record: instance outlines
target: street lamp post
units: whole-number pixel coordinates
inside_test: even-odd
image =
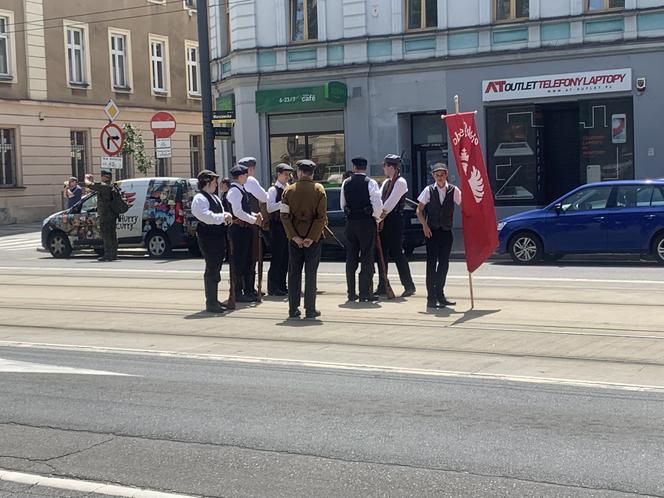
[[[203,139],[205,169],[216,171],[214,148],[214,133],[211,122],[212,116],[212,95],[210,65],[209,20],[208,19],[209,12],[208,5],[208,0],[197,0],[197,18],[199,45],[200,68],[202,99]]]

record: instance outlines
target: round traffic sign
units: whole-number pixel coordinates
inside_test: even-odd
[[[115,123],[108,123],[102,130],[100,136],[100,142],[102,149],[106,155],[113,157],[119,155],[122,151],[124,145],[125,137],[123,130]]]
[[[174,134],[176,130],[176,121],[174,116],[167,112],[157,112],[152,118],[150,124],[152,130],[156,138],[168,138]]]

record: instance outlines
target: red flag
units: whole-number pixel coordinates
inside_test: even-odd
[[[493,254],[499,243],[495,210],[492,193],[481,147],[475,119],[475,112],[446,115],[445,120],[460,179],[462,195],[462,215],[465,251],[468,271],[472,273]]]

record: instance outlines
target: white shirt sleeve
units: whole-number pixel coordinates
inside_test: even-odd
[[[454,190],[454,202],[458,205],[460,206],[462,201],[462,195],[461,190],[457,187],[455,185]]]
[[[430,187],[428,186],[424,188],[424,189],[421,193],[418,198],[418,202],[423,204],[425,205],[429,203],[430,201]]]
[[[382,216],[383,204],[381,198],[381,194],[379,186],[375,180],[371,179],[369,182],[369,192],[372,208],[373,206],[373,217],[378,220]]]
[[[399,177],[394,186],[390,194],[389,198],[385,200],[383,208],[385,212],[389,214],[397,205],[403,196],[407,194],[408,188],[407,181],[403,177]],[[381,189],[381,193],[383,193],[386,186],[386,179]]]
[[[210,210],[210,206],[209,202],[205,196],[199,193],[197,193],[192,201],[191,208],[191,212],[198,220],[210,225],[220,225],[225,223],[225,217],[224,212],[220,213],[214,213]],[[222,209],[223,211],[223,204]]]
[[[227,199],[230,204],[232,208],[233,214],[236,218],[251,224],[255,224],[257,219],[257,218],[250,213],[243,211],[242,206],[242,195],[240,191],[236,188],[232,187],[227,194]]]
[[[249,176],[244,186],[245,190],[252,195],[257,198],[260,203],[268,203],[268,198],[267,193],[262,187],[256,178]]]
[[[281,202],[276,201],[277,194],[277,190],[275,186],[273,186],[268,189],[267,198],[267,209],[268,213],[279,212],[281,207]]]
[[[340,193],[340,206],[342,211],[344,211],[346,206],[346,201],[344,192],[344,188],[346,183],[349,179],[349,177],[342,182]]]

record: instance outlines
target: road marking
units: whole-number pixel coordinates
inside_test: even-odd
[[[98,370],[83,369],[77,368],[27,362],[6,359],[0,358],[0,373],[41,373],[87,375],[112,376],[133,376],[135,375]]]
[[[662,280],[637,280],[615,279],[570,278],[560,277],[553,278],[549,277],[483,276],[474,276],[472,280],[489,281],[514,281],[537,282],[576,283],[597,283],[620,284],[631,284],[640,285],[649,284],[662,286]],[[140,273],[196,275],[200,275],[201,270],[144,269],[116,268],[105,268],[85,267],[86,273],[97,272],[122,273]],[[82,266],[74,267],[42,267],[36,268],[33,266],[0,266],[0,271],[7,270],[44,272],[49,271],[59,273],[65,271],[75,272],[81,270]],[[345,273],[318,272],[318,276],[346,278]],[[467,275],[462,276],[458,275],[448,275],[447,279],[460,280],[468,280]],[[425,279],[425,275],[413,275],[413,277],[421,280]],[[227,270],[221,273],[227,275]],[[86,260],[87,264],[93,260]]]
[[[149,350],[139,349],[40,343],[31,343],[0,340],[0,344],[4,347],[26,348],[128,355],[169,357],[185,359],[233,362],[238,363],[303,367],[334,370],[440,377],[514,382],[538,384],[563,385],[565,386],[621,390],[628,391],[664,393],[664,385],[634,384],[548,377],[485,373],[466,371],[423,369],[361,364],[316,361],[292,359],[230,355],[188,353],[162,350]]]
[[[196,498],[195,496],[162,492],[125,486],[107,484],[102,482],[79,480],[64,478],[48,477],[35,474],[31,474],[0,469],[0,481],[10,482],[32,486],[52,488],[88,493],[94,493],[104,495],[135,498]]]

